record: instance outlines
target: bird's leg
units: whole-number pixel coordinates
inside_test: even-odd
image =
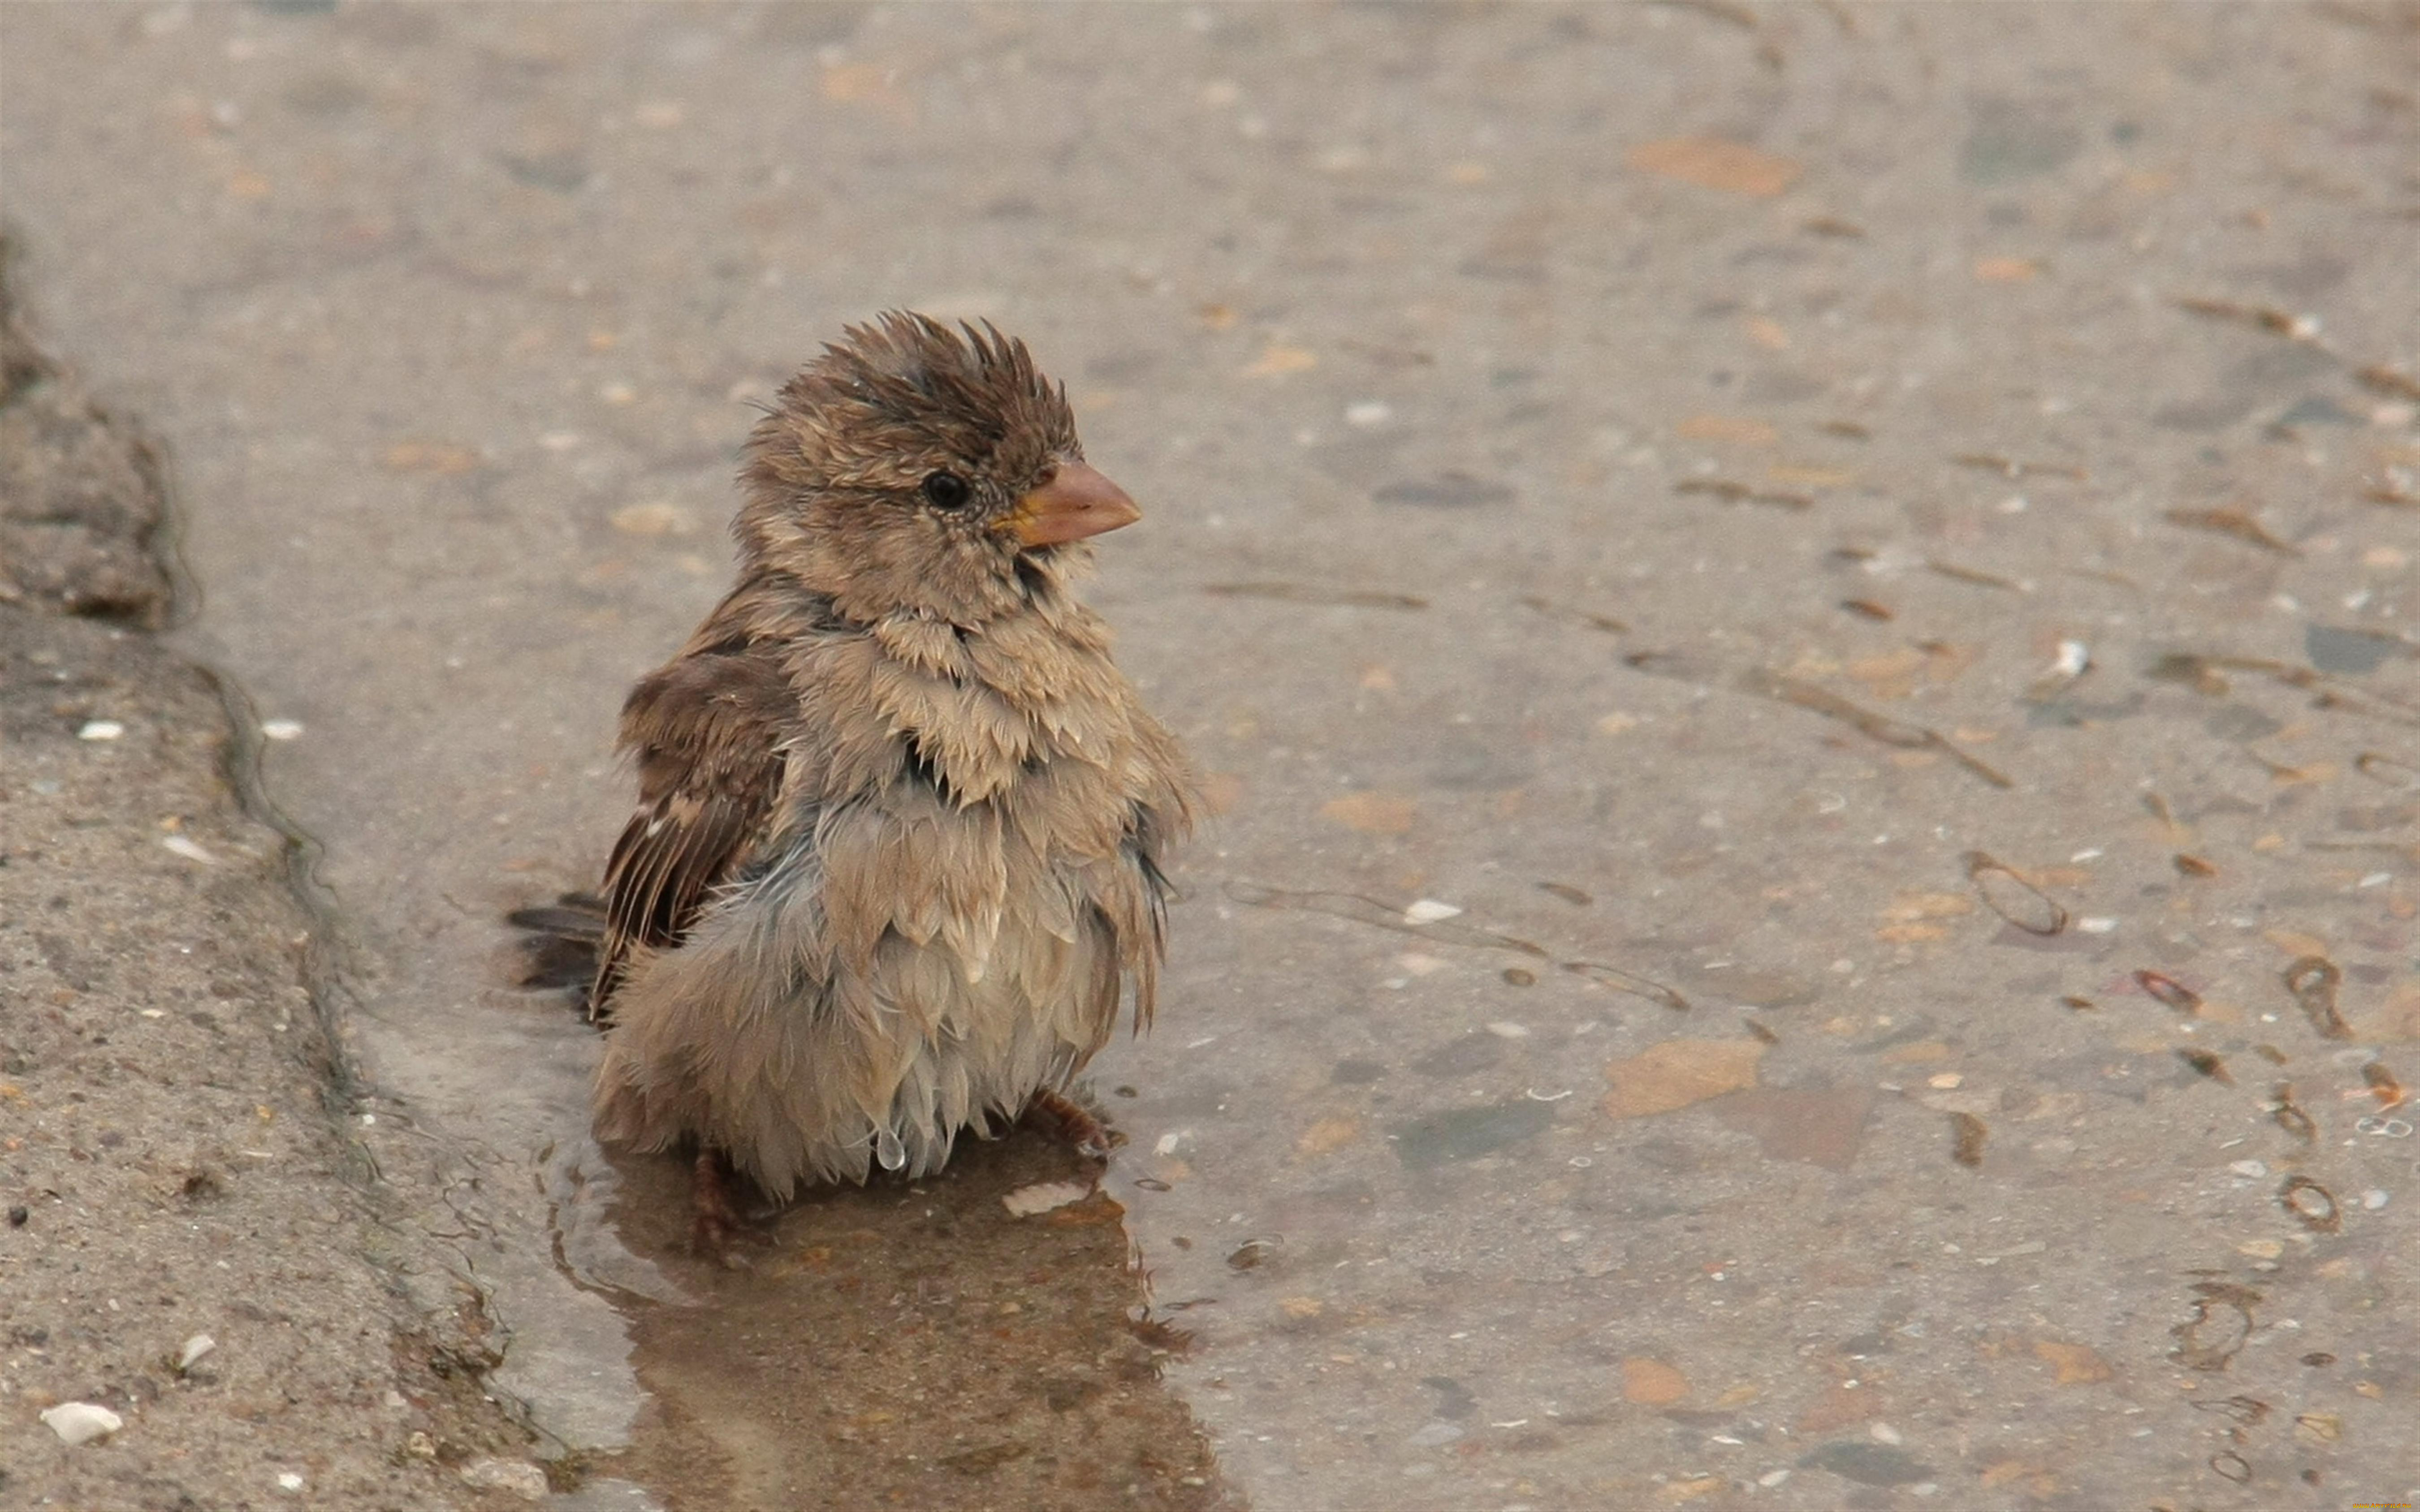
[[[732,1196],[733,1170],[726,1155],[715,1147],[702,1145],[693,1166],[692,1194],[693,1219],[692,1248],[698,1255],[732,1263],[737,1259],[731,1249],[732,1241],[742,1238],[768,1243],[770,1238],[747,1227]]]
[[[1105,1125],[1094,1113],[1059,1092],[1047,1089],[1036,1092],[1028,1104],[1027,1115],[1040,1118],[1084,1158],[1106,1162],[1111,1149],[1126,1142],[1124,1135]]]

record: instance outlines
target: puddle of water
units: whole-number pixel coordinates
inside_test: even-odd
[[[690,1221],[686,1171],[675,1162],[633,1163],[621,1199],[622,1222],[640,1249],[658,1255],[696,1306],[644,1304],[631,1310],[640,1374],[657,1396],[635,1452],[615,1461],[617,1472],[678,1492],[681,1505],[776,1509],[845,1485],[852,1505],[1111,1505],[1196,1509],[1223,1504],[1209,1450],[1185,1409],[1157,1383],[1165,1355],[1128,1327],[1135,1293],[1118,1205],[1098,1197],[1033,1216],[1013,1217],[1002,1197],[1041,1181],[1089,1181],[1094,1168],[1054,1141],[1026,1130],[994,1142],[968,1141],[944,1171],[923,1181],[812,1192],[765,1227],[738,1271],[705,1265],[681,1253]]]
[[[428,1189],[440,1190],[443,1211],[417,1215],[429,1233],[449,1239],[462,1276],[508,1332],[503,1361],[489,1382],[524,1406],[532,1425],[561,1450],[605,1450],[628,1445],[644,1396],[629,1369],[628,1328],[609,1299],[617,1294],[679,1296],[653,1264],[630,1254],[616,1239],[606,1208],[614,1183],[587,1134],[587,1087],[597,1057],[596,1035],[561,1008],[460,976],[490,963],[482,953],[453,963],[428,958],[416,991],[371,994],[347,1023],[350,1044],[377,1095],[366,1104],[378,1121],[361,1131],[384,1167],[407,1162]],[[448,976],[469,1002],[442,995]],[[357,917],[338,888],[339,917]]]

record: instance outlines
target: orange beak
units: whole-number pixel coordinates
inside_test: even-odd
[[[1128,495],[1099,471],[1081,461],[1062,462],[1048,481],[1020,498],[1016,507],[994,527],[1013,533],[1022,547],[1032,548],[1079,541],[1135,522],[1142,514]]]

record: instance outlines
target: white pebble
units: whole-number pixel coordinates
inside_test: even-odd
[[[1424,899],[1415,902],[1404,910],[1404,922],[1411,924],[1422,924],[1439,921],[1456,917],[1464,912],[1461,907],[1435,900]]]
[[[181,1345],[176,1366],[180,1373],[188,1370],[198,1361],[215,1350],[216,1342],[212,1336],[205,1333],[194,1335]]]
[[[1344,416],[1347,423],[1357,427],[1374,427],[1385,424],[1392,415],[1391,406],[1381,400],[1367,400],[1352,403],[1345,408]]]
[[[461,1480],[471,1487],[499,1489],[513,1492],[531,1502],[544,1501],[550,1490],[543,1468],[527,1461],[498,1458],[481,1458],[465,1465],[458,1473]]]
[[[111,719],[92,719],[83,724],[78,731],[78,738],[85,741],[102,742],[117,740],[124,735],[126,727],[122,722]]]
[[[1084,1200],[1094,1190],[1090,1183],[1068,1181],[1036,1183],[1005,1194],[1001,1200],[1012,1216],[1023,1217],[1051,1211]]]
[[[2256,1179],[2269,1175],[2269,1169],[2263,1162],[2257,1160],[2244,1160],[2232,1163],[2228,1167],[2231,1172],[2239,1176]]]
[[[1886,1423],[1876,1422],[1869,1427],[1869,1435],[1875,1442],[1888,1445],[1898,1445],[1903,1442],[1902,1434]]]
[[[122,1428],[124,1420],[106,1407],[81,1401],[70,1401],[42,1411],[39,1415],[68,1445],[78,1445],[111,1435]]]
[[[280,1489],[290,1492],[298,1492],[304,1489],[305,1481],[302,1474],[292,1472],[284,1472],[277,1474],[276,1483]]]
[[[1788,1480],[1792,1473],[1790,1469],[1784,1468],[1769,1472],[1759,1478],[1758,1485],[1768,1489],[1776,1488]]]
[[[202,864],[215,864],[216,857],[207,849],[192,840],[182,835],[168,835],[161,841],[164,848],[182,857]]]
[[[1485,1026],[1488,1033],[1503,1039],[1519,1039],[1528,1037],[1530,1031],[1525,1026],[1510,1021],[1490,1022]]]
[[[287,717],[264,721],[260,727],[261,735],[271,741],[289,741],[300,737],[303,733],[303,725],[299,721]]]
[[[2075,926],[2081,933],[2104,934],[2115,932],[2118,922],[2115,918],[2100,917],[2090,917],[2077,919]]]
[[[2373,1211],[2382,1210],[2390,1200],[2390,1194],[2382,1189],[2370,1189],[2363,1194],[2361,1200],[2364,1210]]]

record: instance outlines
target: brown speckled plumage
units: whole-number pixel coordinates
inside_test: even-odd
[[[591,1007],[612,1026],[595,1098],[599,1136],[645,1150],[693,1141],[722,1153],[776,1198],[814,1180],[863,1180],[875,1165],[918,1175],[940,1165],[961,1130],[990,1133],[1067,1082],[1111,1034],[1125,993],[1140,1025],[1152,1015],[1162,940],[1161,848],[1189,827],[1189,783],[1182,752],[1110,661],[1109,629],[1067,587],[1091,558],[1084,537],[1135,518],[1132,503],[1083,462],[1064,393],[1040,376],[1020,342],[896,314],[849,332],[788,383],[747,446],[739,580],[671,663],[639,682],[624,709],[621,742],[638,764],[641,802],[608,863],[606,930]]]

